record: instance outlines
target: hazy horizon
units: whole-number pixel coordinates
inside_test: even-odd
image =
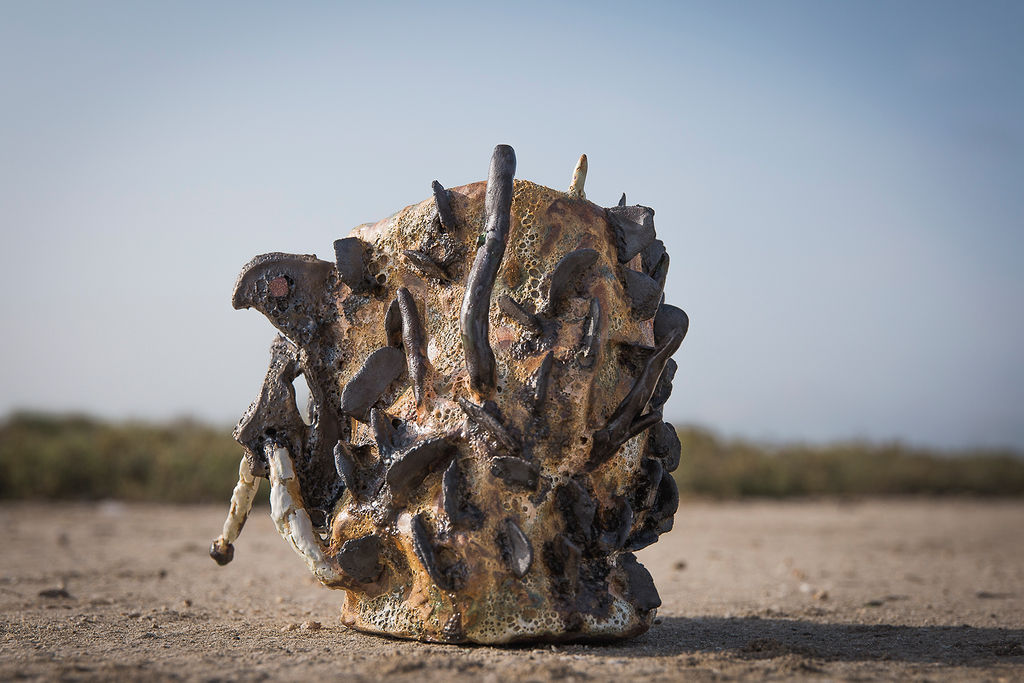
[[[373,5],[159,4],[111,2],[91,4],[8,4],[0,8],[0,218],[4,239],[0,312],[8,325],[0,349],[0,415],[22,408],[160,419],[183,415],[232,424],[259,392],[274,330],[259,313],[230,309],[231,289],[239,269],[254,255],[275,250],[332,257],[332,240],[428,197],[435,177],[448,187],[484,179],[494,144],[511,143],[518,156],[518,177],[565,190],[579,153],[589,154],[588,199],[608,207],[621,195],[650,206],[672,259],[665,296],[691,315],[666,419],[757,440],[817,442],[856,438],[944,447],[1024,445],[1024,117],[1024,4],[1002,3],[658,3],[625,8],[611,3],[521,3],[502,9],[470,3]]]

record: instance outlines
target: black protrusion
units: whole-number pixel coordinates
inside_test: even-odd
[[[402,321],[402,338],[405,350],[408,369],[417,405],[422,405],[427,371],[426,344],[426,335],[415,301],[407,288],[403,287],[397,290],[397,299]]]
[[[372,534],[360,538],[347,540],[336,556],[336,560],[343,571],[350,577],[361,583],[371,583],[377,580],[383,571],[384,567],[380,560],[381,542],[377,536]]]
[[[671,394],[673,380],[678,368],[677,362],[669,358],[659,378],[654,391],[649,401],[649,406],[651,410],[661,409]]]
[[[374,407],[370,409],[370,424],[378,450],[378,455],[383,462],[389,463],[396,448],[397,433],[390,415],[383,410]]]
[[[605,553],[610,553],[622,548],[626,541],[634,521],[634,515],[632,507],[624,497],[619,497],[613,501],[613,506],[601,510],[598,515],[601,531],[597,541]]]
[[[654,428],[649,432],[647,448],[647,454],[660,459],[665,470],[671,472],[677,469],[680,461],[681,447],[677,432],[672,424],[664,422],[662,424]]]
[[[601,339],[600,335],[601,315],[601,308],[598,298],[594,297],[591,301],[588,313],[584,323],[584,332],[582,338],[583,355],[582,356],[582,365],[585,367],[592,367],[597,357],[600,346]]]
[[[634,428],[634,423],[651,397],[663,370],[670,356],[675,352],[682,340],[682,335],[677,333],[664,341],[650,358],[627,395],[612,414],[604,428],[594,433],[590,463],[590,467],[596,467],[612,456],[625,441],[641,431]],[[651,419],[645,415],[643,419]]]
[[[432,188],[434,200],[440,223],[443,229],[448,232],[454,231],[457,226],[454,214],[451,208],[448,191],[435,179],[432,183]]]
[[[415,250],[404,250],[403,255],[409,263],[422,273],[428,277],[436,279],[442,282],[448,282],[450,279],[446,271],[427,254],[421,251]]]
[[[413,548],[416,555],[433,581],[442,588],[447,589],[448,580],[441,571],[437,559],[437,555],[432,538],[426,527],[425,515],[421,512],[411,518],[411,527]]]
[[[549,568],[552,581],[562,595],[568,599],[573,599],[577,591],[582,553],[582,549],[565,534],[557,534],[545,547],[545,561]]]
[[[497,417],[488,412],[481,406],[475,404],[460,396],[457,401],[470,420],[489,435],[504,449],[512,453],[518,453],[519,445]]]
[[[345,442],[339,440],[335,445],[333,451],[335,466],[338,475],[345,488],[350,491],[353,496],[358,499],[360,493],[356,484],[355,465],[353,455]]]
[[[664,289],[670,262],[669,254],[665,253],[653,268],[650,273],[651,278],[657,282],[660,288]]]
[[[453,459],[445,471],[442,478],[442,507],[452,527],[460,527],[477,528],[482,518],[482,512],[469,501],[465,493],[465,483],[457,460]]]
[[[428,474],[446,465],[455,452],[455,446],[445,437],[437,437],[420,442],[391,464],[385,476],[385,480],[392,493],[393,498],[398,499],[403,497],[421,484]]]
[[[361,239],[354,237],[349,237],[336,240],[334,244],[337,271],[342,282],[349,286],[355,293],[363,293],[372,288],[373,282],[368,276],[365,264],[365,244]]]
[[[341,411],[363,422],[367,422],[370,407],[379,400],[385,391],[404,371],[406,366],[405,357],[401,350],[391,346],[386,346],[375,351],[370,355],[344,388],[341,398]]]
[[[529,570],[533,560],[533,550],[529,540],[515,521],[510,518],[505,520],[499,530],[497,540],[503,559],[516,578],[523,578]]]
[[[655,502],[661,480],[664,474],[664,468],[659,460],[652,458],[643,458],[640,463],[636,476],[635,501],[639,512],[646,513],[652,508]]]
[[[641,251],[641,264],[643,272],[653,277],[656,268],[662,259],[663,256],[667,253],[663,241],[659,239],[656,239]]]
[[[211,558],[220,566],[225,566],[233,560],[234,554],[234,546],[230,543],[219,543],[218,540],[214,540],[210,547],[209,553]]]
[[[623,547],[624,550],[631,551],[635,551],[640,550],[649,546],[656,542],[660,536],[653,528],[644,527],[630,535]]]
[[[654,410],[634,419],[629,428],[626,437],[628,439],[633,437],[661,422],[663,415],[661,410]]]
[[[560,259],[552,271],[549,280],[549,286],[546,310],[551,315],[559,313],[569,299],[577,294],[584,275],[598,260],[599,254],[595,249],[583,248],[571,252]]]
[[[673,334],[678,333],[682,335],[680,341],[687,334],[689,322],[687,314],[680,309],[669,304],[660,304],[654,320],[654,336],[656,345],[660,346],[665,341],[669,339]]]
[[[616,246],[620,264],[628,262],[652,242],[656,236],[654,225],[654,210],[648,207],[638,205],[613,207],[606,210],[609,221],[614,229]]]
[[[658,488],[654,506],[648,513],[648,521],[654,525],[655,531],[659,534],[666,533],[672,529],[674,522],[674,515],[678,508],[679,500],[678,487],[670,472],[663,472]]]
[[[546,399],[551,377],[554,359],[553,352],[549,351],[545,356],[541,363],[536,375],[535,388],[535,411],[539,411],[542,404]]]
[[[655,609],[661,605],[661,600],[651,576],[644,566],[640,564],[632,553],[624,553],[618,556],[617,563],[624,573],[626,580],[626,590],[632,604],[641,611],[649,611]]]
[[[626,296],[630,301],[632,315],[638,320],[646,320],[654,317],[657,312],[662,296],[662,288],[656,280],[643,273],[629,269],[624,269],[624,288]]]
[[[596,502],[582,485],[573,478],[555,489],[555,501],[564,518],[567,532],[572,540],[584,545],[592,541],[594,516],[596,512]]]
[[[384,322],[384,326],[386,337],[387,346],[398,347],[402,346],[402,320],[397,297],[391,301],[386,312]]]
[[[625,207],[626,205],[626,194],[623,192],[621,196],[617,206],[620,207]]]
[[[520,304],[507,294],[501,294],[498,299],[498,303],[499,309],[509,317],[517,322],[526,329],[535,334],[541,334],[544,330],[539,318],[535,315],[529,312]]]
[[[490,471],[492,475],[500,479],[506,484],[535,490],[539,481],[540,471],[537,465],[522,458],[511,456],[497,456],[490,459]]]
[[[510,223],[510,213],[513,195],[513,181],[516,165],[515,153],[508,145],[497,145],[491,159],[485,198],[485,225],[484,242],[478,249],[468,276],[460,316],[461,335],[471,388],[483,398],[490,398],[496,389],[496,371],[494,355],[489,342],[489,308],[494,283],[505,252]]]

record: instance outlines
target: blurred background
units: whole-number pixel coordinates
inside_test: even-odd
[[[588,199],[611,206],[620,196],[655,208],[658,231],[672,257],[666,296],[692,318],[666,414],[682,431],[684,454],[678,477],[683,491],[720,496],[909,493],[1024,494],[1024,191],[1024,5],[1015,2],[531,3],[151,3],[0,3],[0,314],[5,323],[0,360],[0,497],[112,497],[172,500],[227,499],[240,453],[229,428],[259,391],[274,330],[261,315],[229,306],[234,277],[251,256],[275,250],[331,257],[333,239],[428,197],[433,178],[451,186],[484,179],[493,145],[508,142],[518,152],[518,177],[564,190],[580,152],[589,155]]]

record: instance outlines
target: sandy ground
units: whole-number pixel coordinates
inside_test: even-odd
[[[266,510],[258,508],[238,543],[235,562],[220,569],[206,555],[207,544],[220,528],[224,506],[0,505],[0,679],[325,679],[411,681],[545,680],[814,679],[1024,680],[1024,502],[901,501],[766,503],[682,503],[673,532],[639,555],[657,581],[664,603],[655,626],[643,637],[618,645],[501,648],[430,645],[379,638],[347,630],[336,620],[341,595],[313,584],[299,558],[276,536]]]

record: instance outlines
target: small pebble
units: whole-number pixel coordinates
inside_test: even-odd
[[[315,631],[321,629],[322,625],[320,622],[311,620],[302,622],[301,629],[309,631]]]
[[[295,623],[290,623],[282,627],[281,631],[284,632],[294,631],[298,629],[299,625]]]

